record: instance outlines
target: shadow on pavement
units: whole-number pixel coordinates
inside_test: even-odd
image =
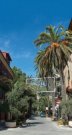
[[[9,128],[4,127],[0,127],[0,131],[7,130]]]
[[[33,126],[36,126],[40,124],[45,124],[42,122],[30,122],[23,124],[19,127],[21,128],[25,128]]]

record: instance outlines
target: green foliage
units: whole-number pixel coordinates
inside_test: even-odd
[[[72,116],[72,99],[71,99],[69,100],[68,100],[64,102],[62,102],[61,107],[62,108],[61,111],[62,115],[68,115]]]
[[[48,97],[44,96],[42,96],[39,101],[39,110],[43,112],[45,112],[47,106],[48,108],[51,104],[51,102]]]
[[[8,79],[7,77],[1,76],[0,77],[1,77],[0,84],[0,91],[4,91],[4,93],[5,93],[11,90],[12,88],[12,80]]]
[[[36,102],[36,96],[33,89],[32,88],[32,87],[26,85],[26,75],[24,72],[23,74],[21,70],[16,68],[16,67],[13,68],[14,74],[13,86],[12,91],[8,92],[6,96],[7,96],[7,99],[9,104],[9,108],[11,113],[13,117],[18,118],[22,116],[25,117],[25,114],[29,114],[30,115],[32,110],[34,107],[34,102]],[[32,106],[33,103],[33,108]]]
[[[13,68],[14,78],[13,80],[14,84],[19,80],[24,82],[25,84],[26,78],[26,74],[21,71],[22,70],[14,66]]]
[[[7,102],[5,100],[4,102],[0,102],[0,112],[5,112],[6,114],[9,110],[9,106]]]

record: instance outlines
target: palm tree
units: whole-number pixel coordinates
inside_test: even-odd
[[[47,77],[49,76],[47,75],[52,75],[54,73],[54,69],[59,73],[61,77],[62,93],[62,99],[65,100],[66,98],[66,92],[64,82],[64,75],[63,70],[64,72],[64,68],[67,64],[68,67],[68,60],[70,60],[70,56],[72,52],[71,48],[69,47],[71,47],[71,43],[70,40],[67,40],[68,35],[69,36],[65,30],[64,30],[62,26],[60,26],[57,28],[52,26],[48,26],[46,29],[46,31],[40,34],[38,38],[36,39],[34,43],[36,44],[36,46],[41,48],[42,46],[42,50],[40,52],[40,49],[35,59],[36,65],[38,70],[42,77],[48,76]]]

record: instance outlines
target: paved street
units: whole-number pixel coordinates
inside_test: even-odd
[[[31,123],[31,124],[27,126],[24,125],[23,127],[20,127],[12,129],[8,129],[0,131],[0,135],[72,135],[72,128],[64,127],[58,127],[56,123],[51,121],[50,119],[42,118],[36,118],[33,120],[28,121]]]

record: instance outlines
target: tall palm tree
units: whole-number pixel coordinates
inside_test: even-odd
[[[57,28],[52,26],[48,26],[46,29],[46,31],[40,34],[38,38],[36,39],[34,43],[36,44],[36,46],[41,48],[42,46],[42,51],[39,50],[40,52],[39,51],[35,59],[36,64],[39,72],[42,76],[42,77],[47,76],[48,78],[48,75],[52,74],[54,71],[54,69],[59,73],[61,77],[62,91],[62,99],[65,100],[66,98],[66,92],[64,82],[64,75],[63,70],[64,72],[64,68],[67,64],[68,67],[68,60],[70,60],[70,56],[72,52],[71,48],[69,47],[71,47],[71,43],[69,39],[68,41],[67,38],[69,35],[67,35],[67,32],[62,28],[64,27],[60,26]]]

